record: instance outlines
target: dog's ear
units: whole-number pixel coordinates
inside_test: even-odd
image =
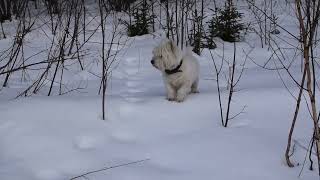
[[[177,51],[177,47],[174,41],[170,40],[169,40],[168,44],[169,42],[169,46],[172,52],[176,53]]]

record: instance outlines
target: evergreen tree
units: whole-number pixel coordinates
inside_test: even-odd
[[[127,23],[128,35],[128,36],[132,37],[135,36],[139,36],[150,33],[149,32],[149,29],[153,22],[154,21],[152,21],[154,17],[151,14],[150,16],[149,7],[150,6],[147,1],[148,0],[143,0],[141,6],[137,6],[137,8],[133,10],[133,22]]]
[[[224,9],[217,9],[216,13],[208,23],[209,25],[208,31],[207,42],[208,47],[213,47],[213,38],[215,37],[219,37],[225,41],[231,42],[235,42],[240,40],[240,32],[244,29],[244,25],[245,24],[241,23],[242,14],[237,11],[236,7],[231,4],[225,4],[225,5]]]
[[[189,34],[190,38],[189,36],[190,45],[194,46],[193,47],[193,51],[197,54],[200,55],[201,51],[202,46],[203,48],[203,44],[202,40],[204,36],[204,32],[201,30],[203,29],[202,24],[203,19],[202,15],[198,13],[197,9],[195,9],[192,20],[193,22],[193,27],[191,31],[191,34]]]

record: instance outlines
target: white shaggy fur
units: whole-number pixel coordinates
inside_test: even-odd
[[[167,92],[167,99],[170,101],[174,101],[181,102],[185,100],[186,96],[190,93],[198,93],[199,73],[199,64],[196,58],[192,54],[191,50],[188,50],[184,55],[181,51],[175,44],[175,43],[169,40],[165,40],[158,46],[153,50],[153,57],[151,61],[152,65],[156,68],[162,72],[163,77]],[[173,73],[175,74],[170,74],[166,73],[166,70],[172,70],[179,67],[181,61],[182,61],[181,67],[179,68],[179,72]]]

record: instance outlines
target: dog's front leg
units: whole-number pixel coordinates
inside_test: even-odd
[[[179,90],[178,88],[177,95],[177,99],[176,97],[177,102],[183,102],[188,94],[189,94],[191,90],[191,86],[187,85],[183,85]]]
[[[167,95],[167,100],[172,101],[174,101],[176,96],[176,91],[170,84],[166,83]]]

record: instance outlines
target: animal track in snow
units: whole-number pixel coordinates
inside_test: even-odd
[[[96,148],[99,144],[101,142],[99,137],[97,136],[91,136],[85,135],[83,136],[79,136],[75,138],[73,144],[74,142],[74,146],[78,149],[83,150],[92,150]]]
[[[123,96],[124,100],[130,103],[134,103],[141,102],[144,100],[139,94],[141,95],[144,91],[145,93],[145,89],[143,86],[143,78],[142,80],[139,76],[140,71],[139,70],[139,60],[136,58],[128,58],[124,60],[123,72],[126,76],[125,78],[126,80],[124,84],[124,91],[122,91],[121,96],[122,98]]]
[[[35,172],[35,176],[40,179],[45,180],[53,180],[60,179],[62,178],[60,173],[57,171],[53,169],[44,169],[42,170],[37,170],[39,171]]]

